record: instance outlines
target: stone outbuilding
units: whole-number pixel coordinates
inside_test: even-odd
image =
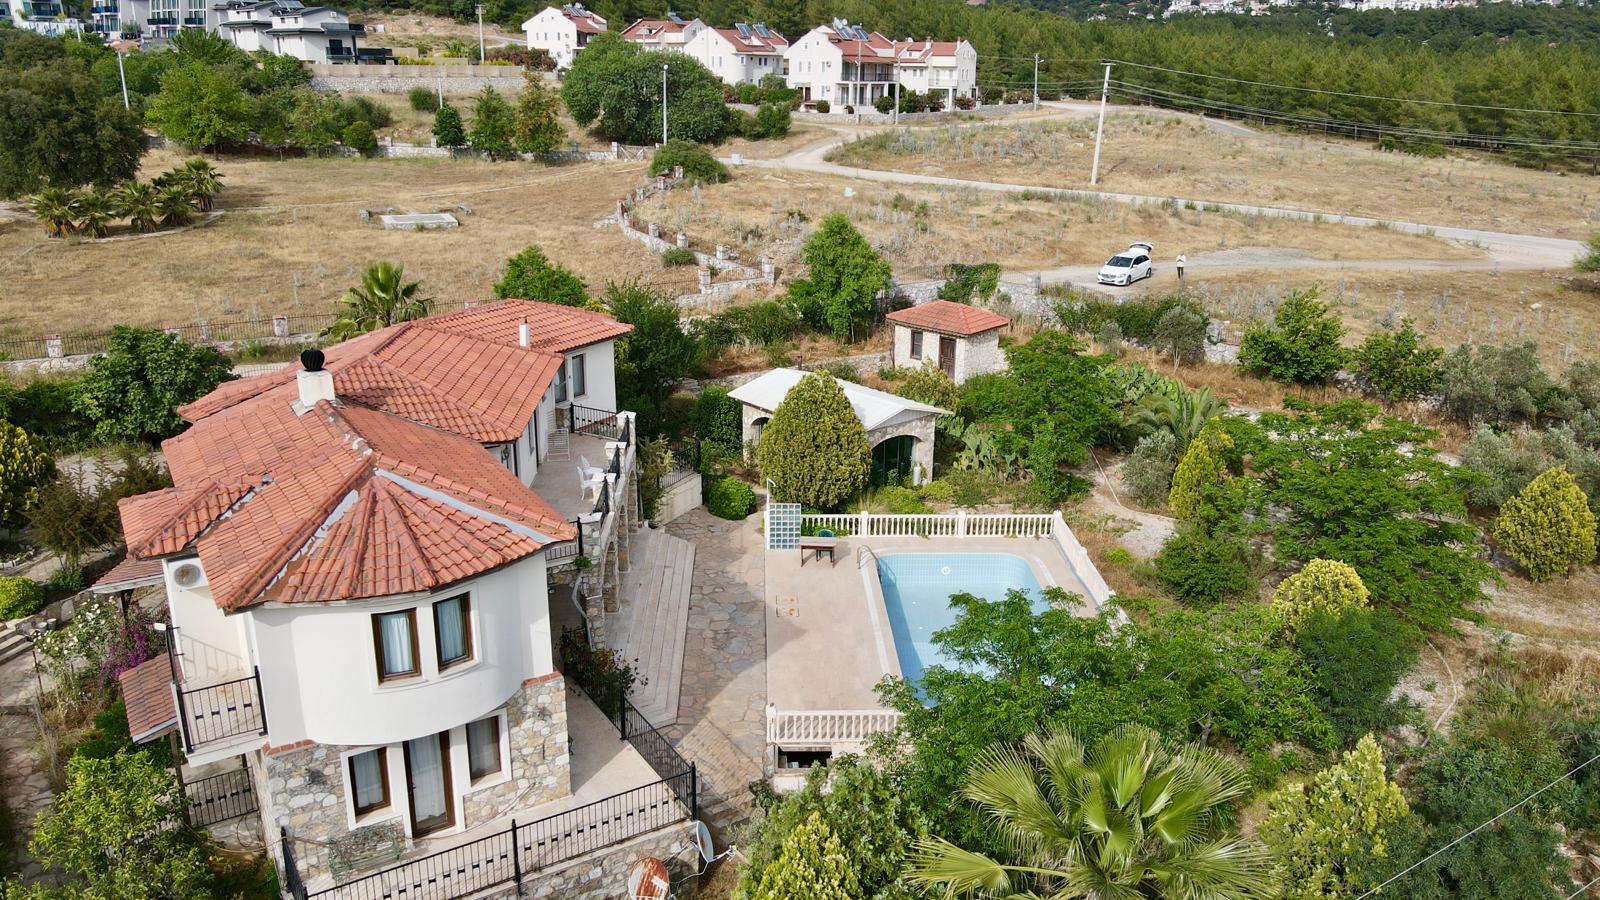
[[[937,365],[958,384],[976,375],[1002,370],[1007,364],[999,346],[999,332],[1011,323],[1007,318],[991,311],[965,304],[942,300],[935,301],[888,313],[886,318],[894,327],[893,362],[897,368],[920,368],[931,362]]]
[[[872,484],[877,486],[907,478],[919,485],[933,476],[935,418],[949,411],[840,379],[839,384],[866,431],[868,443],[872,450]],[[778,368],[770,371],[731,391],[730,395],[742,404],[743,441],[753,451],[766,424],[792,388],[810,373],[795,368]]]

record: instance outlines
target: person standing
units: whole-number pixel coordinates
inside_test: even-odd
[[[1184,271],[1186,263],[1186,256],[1180,252],[1175,261],[1175,266],[1178,279],[1181,283],[1184,277]]]

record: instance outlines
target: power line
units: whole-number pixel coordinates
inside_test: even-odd
[[[1565,900],[1574,900],[1581,895],[1591,887],[1600,883],[1600,876],[1590,881],[1571,894],[1566,897]]]
[[[1379,892],[1382,888],[1408,874],[1441,854],[1463,842],[1495,822],[1524,805],[1536,797],[1600,759],[1600,753],[1592,757],[1474,828],[1361,895],[1357,900],[1363,900]]]

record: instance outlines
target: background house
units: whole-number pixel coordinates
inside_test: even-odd
[[[831,23],[812,29],[786,51],[787,85],[800,90],[805,101],[827,100],[836,112],[844,112],[843,106],[854,106],[859,111],[869,111],[881,96],[895,96],[896,83],[903,90],[925,93],[931,90],[944,94],[947,108],[959,97],[976,97],[976,51],[964,39],[953,42],[894,40],[838,18]]]
[[[360,42],[366,37],[364,25],[351,23],[345,14],[329,7],[304,5],[296,0],[224,0],[210,7],[216,18],[215,30],[240,49],[249,52],[260,50],[289,55],[306,62],[317,63],[352,62],[361,54]]]
[[[976,375],[1005,369],[1006,361],[998,342],[1000,330],[1010,324],[1007,318],[996,313],[965,304],[942,300],[891,312],[885,316],[894,329],[892,361],[897,368],[919,368],[930,364],[938,366],[958,384]]]
[[[675,13],[668,11],[666,19],[638,19],[621,32],[623,39],[640,46],[647,50],[661,51],[684,52],[687,43],[708,27],[697,18],[685,21]]]
[[[607,31],[607,20],[577,3],[557,7],[547,7],[522,23],[529,49],[544,49],[555,62],[558,68],[569,68],[578,52],[596,35]]]
[[[787,40],[761,23],[738,23],[732,28],[703,28],[686,43],[684,52],[698,61],[727,84],[757,83],[768,74],[784,75],[785,52],[789,46]]]
[[[84,25],[77,18],[67,18],[65,8],[61,0],[3,0],[0,4],[0,18],[14,27],[50,36],[57,36],[80,31]]]

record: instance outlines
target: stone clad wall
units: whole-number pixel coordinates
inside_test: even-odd
[[[919,484],[924,483],[932,477],[934,459],[935,417],[931,415],[924,415],[910,421],[871,430],[867,434],[867,445],[875,448],[878,444],[892,437],[908,435],[916,439],[912,453],[912,463],[918,470],[915,475],[914,481]]]
[[[506,707],[511,761],[511,778],[503,784],[468,794],[462,804],[467,827],[570,795],[570,762],[564,681],[558,672],[542,678],[529,680]]]
[[[676,882],[699,868],[700,859],[694,850],[693,822],[686,821],[525,878],[520,893],[513,885],[485,895],[481,900],[505,900],[518,897],[528,900],[612,900],[628,896],[628,869],[641,858],[655,857],[668,863],[676,894],[682,896],[683,886]]]

